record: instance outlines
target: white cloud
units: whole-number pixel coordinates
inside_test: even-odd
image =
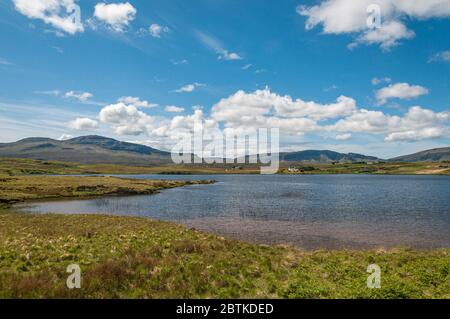
[[[416,98],[429,93],[428,89],[418,85],[411,85],[407,83],[395,83],[397,84],[392,84],[377,91],[376,96],[379,104],[386,104],[387,100],[392,98],[405,99],[411,99]]]
[[[410,142],[428,139],[446,137],[450,137],[450,131],[448,127],[433,127],[431,128],[427,128],[419,130],[414,130],[402,132],[398,132],[390,133],[385,139],[385,141],[389,142],[406,141]]]
[[[258,90],[252,93],[248,93],[240,91],[214,105],[212,109],[212,117],[217,120],[234,121],[239,121],[246,118],[250,119],[260,116],[271,114],[277,116],[291,118],[306,117],[315,120],[321,120],[350,115],[356,110],[356,100],[341,95],[335,103],[325,105],[314,102],[306,102],[300,99],[293,100],[290,96],[281,96],[271,91],[267,88],[263,90]]]
[[[52,46],[53,49],[60,54],[64,54],[64,50],[59,47],[55,46]]]
[[[189,63],[187,59],[184,59],[180,60],[172,60],[172,64],[177,65],[182,65],[187,64]]]
[[[137,109],[137,107],[133,105],[128,105],[120,101],[119,103],[106,106],[100,111],[99,117],[101,122],[106,123],[113,125],[117,134],[124,135],[139,135],[143,133],[148,131],[152,126],[153,118],[149,116],[143,112]]]
[[[323,89],[324,92],[330,92],[338,89],[339,87],[337,85],[333,84],[332,85]]]
[[[109,4],[103,3],[99,3],[95,6],[94,17],[101,21],[107,25],[113,30],[117,32],[123,32],[130,22],[134,20],[137,12],[137,10],[128,2],[124,3],[115,3]]]
[[[71,98],[79,100],[81,102],[85,102],[94,96],[93,95],[93,94],[88,92],[84,92],[68,91],[70,92],[65,93],[64,97],[67,98]]]
[[[377,85],[384,83],[391,83],[392,81],[392,79],[388,77],[380,78],[379,78],[376,77],[371,80],[372,85],[376,86]]]
[[[58,90],[50,90],[46,91],[34,91],[33,93],[37,94],[46,95],[58,96],[62,93]]]
[[[78,118],[73,121],[69,123],[69,128],[76,130],[92,130],[97,128],[98,126],[98,122],[95,120],[94,120],[87,118]]]
[[[71,139],[75,136],[68,134],[63,134],[57,139],[61,141],[62,141]]]
[[[184,108],[171,105],[165,107],[165,111],[171,113],[179,113],[184,112]]]
[[[326,128],[330,131],[344,132],[386,134],[385,141],[406,140],[419,140],[428,138],[449,137],[448,133],[449,131],[448,122],[450,119],[450,112],[446,111],[437,113],[431,110],[422,108],[418,106],[415,106],[410,108],[404,116],[391,116],[379,111],[371,111],[363,109],[358,110],[355,114],[339,121],[335,124]]]
[[[307,17],[306,26],[308,30],[320,25],[324,34],[350,34],[356,36],[356,41],[350,45],[351,48],[360,43],[367,44],[379,44],[383,49],[387,50],[399,44],[399,40],[409,39],[415,36],[414,31],[408,29],[405,23],[413,19],[426,19],[438,17],[445,18],[450,16],[450,0],[429,0],[425,1],[415,0],[378,0],[374,2],[373,0],[360,0],[356,1],[340,0],[323,0],[318,5],[308,6],[298,6],[297,11],[299,15]],[[369,28],[367,21],[369,17],[367,10],[371,4],[379,5],[381,12],[381,19],[382,23],[380,28]]]
[[[58,29],[70,34],[74,34],[78,32],[83,32],[84,28],[80,21],[78,21],[71,15],[76,15],[77,9],[76,0],[13,0],[13,2],[17,11],[31,19],[38,19],[43,21],[44,23],[49,24]]]
[[[193,83],[184,86],[176,90],[175,91],[175,92],[180,93],[189,93],[194,91],[199,87],[204,87],[205,85],[206,84],[198,83]]]
[[[443,51],[435,54],[429,59],[429,63],[434,62],[450,62],[450,51]]]
[[[253,66],[252,64],[248,64],[244,65],[241,69],[243,70],[247,70]]]
[[[158,104],[151,103],[145,100],[142,100],[138,97],[124,96],[120,98],[119,97],[118,102],[122,102],[129,105],[133,105],[139,108],[139,107],[144,108],[153,108],[158,106]]]
[[[392,21],[384,24],[379,28],[369,30],[357,37],[356,41],[350,44],[348,48],[354,48],[357,44],[361,43],[366,44],[375,44],[379,45],[384,50],[389,50],[393,47],[399,45],[399,40],[406,39],[410,39],[414,37],[415,33],[407,28],[404,24],[396,21]]]
[[[336,135],[335,139],[338,141],[346,141],[351,139],[352,138],[352,134],[348,133],[344,133],[346,134],[340,134]]]
[[[243,58],[238,54],[234,52],[229,52],[225,50],[224,50],[218,58],[219,59],[230,60],[242,60]]]
[[[212,36],[197,30],[195,33],[196,36],[199,40],[202,43],[209,49],[217,53],[218,55],[218,59],[229,60],[229,61],[236,60],[241,60],[243,59],[238,53],[234,52],[229,52],[231,51],[225,49],[219,40]]]
[[[0,58],[0,65],[4,65],[9,66],[15,65],[14,64],[6,59],[2,58]]]
[[[167,33],[171,31],[170,30],[167,26],[162,26],[158,24],[152,24],[149,28],[149,32],[151,36],[157,38],[161,38],[161,36],[163,33]]]
[[[300,136],[307,134],[311,136],[322,134],[333,137],[338,141],[357,140],[361,137],[357,134],[376,136],[383,139],[387,142],[402,141],[416,141],[428,139],[450,138],[449,129],[450,111],[437,112],[417,106],[409,108],[407,112],[401,115],[392,115],[379,111],[375,111],[359,108],[353,98],[342,96],[338,97],[335,102],[324,104],[313,101],[305,101],[299,98],[294,99],[288,95],[280,95],[267,88],[251,92],[239,91],[213,105],[207,117],[199,107],[193,107],[193,113],[188,115],[164,116],[151,116],[138,109],[136,105],[124,103],[128,100],[123,98],[121,102],[106,106],[100,111],[99,118],[101,122],[111,126],[118,135],[144,135],[155,145],[165,145],[166,149],[175,144],[179,138],[191,133],[196,121],[202,121],[207,132],[213,135],[218,132],[233,134],[242,133],[251,133],[253,129],[264,128],[279,128],[282,139],[285,138],[298,140]],[[174,106],[168,106],[164,109],[169,113],[184,112],[184,109]]]

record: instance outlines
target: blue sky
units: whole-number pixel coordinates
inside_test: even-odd
[[[364,1],[349,9],[344,0],[314,1],[279,1],[275,4],[264,1],[205,0],[181,1],[111,1],[37,0],[37,7],[24,0],[1,0],[0,8],[0,142],[9,142],[32,136],[60,138],[90,134],[98,134],[168,149],[177,140],[179,130],[188,129],[193,118],[199,118],[220,129],[241,131],[251,127],[281,127],[283,150],[326,149],[388,157],[435,147],[448,146],[450,141],[450,0],[406,1],[402,0]],[[381,9],[381,25],[373,29],[366,27],[367,5],[378,2]],[[74,26],[65,18],[68,4],[78,4],[81,14],[80,25]]]

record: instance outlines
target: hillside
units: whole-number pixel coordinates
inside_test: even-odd
[[[114,139],[98,136],[83,136],[63,141],[55,140],[48,138],[28,138],[12,143],[8,143],[0,144],[0,156],[5,157],[28,158],[32,159],[62,161],[67,162],[75,162],[87,164],[96,164],[100,163],[138,165],[163,164],[171,162],[170,153],[162,151],[142,145],[118,141]]]
[[[144,145],[118,141],[114,139],[100,136],[83,136],[63,141],[46,138],[33,137],[10,143],[0,143],[0,157],[23,158],[51,161],[74,162],[84,164],[114,164],[140,166],[172,164],[170,153],[152,148]],[[280,153],[280,162],[305,162],[327,164],[337,162],[364,162],[381,160],[379,158],[355,153],[343,153],[327,150],[307,150],[303,151]],[[393,162],[436,162],[450,160],[450,147],[430,150],[387,160]]]
[[[302,161],[315,162],[320,163],[343,162],[352,162],[375,161],[380,159],[370,156],[366,156],[361,154],[351,153],[346,154],[327,150],[307,150],[303,151],[286,153],[280,153],[280,160],[289,162]]]
[[[396,162],[431,162],[450,161],[450,146],[445,148],[440,148],[428,150],[408,155],[398,157],[390,159],[389,161]]]

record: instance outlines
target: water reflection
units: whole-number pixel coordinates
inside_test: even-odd
[[[450,177],[442,176],[368,176],[360,175],[286,176],[274,175],[270,176],[252,175],[217,176],[165,176],[141,175],[134,178],[163,179],[216,179],[218,183],[211,185],[196,185],[163,191],[159,194],[150,196],[116,197],[87,200],[39,203],[27,210],[36,212],[89,213],[103,213],[144,216],[183,223],[189,226],[237,238],[266,243],[288,243],[307,248],[353,248],[383,246],[450,247]]]

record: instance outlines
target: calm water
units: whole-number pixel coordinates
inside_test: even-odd
[[[404,246],[420,248],[450,247],[450,177],[440,176],[383,176],[349,175],[287,175],[179,176],[139,175],[132,178],[189,180],[214,179],[219,182],[213,185],[197,185],[163,191],[159,194],[147,196],[117,197],[87,200],[58,201],[37,203],[25,209],[32,212],[87,213],[107,213],[121,215],[143,216],[176,222],[229,237],[264,243],[290,244],[308,249],[325,248],[358,248]]]

